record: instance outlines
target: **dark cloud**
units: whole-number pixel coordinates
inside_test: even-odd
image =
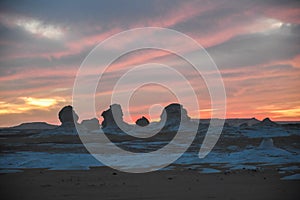
[[[10,12],[40,19],[49,22],[54,22],[62,24],[82,24],[82,23],[93,26],[98,25],[107,28],[115,24],[127,26],[137,20],[154,17],[160,15],[162,15],[170,9],[175,7],[179,3],[175,1],[166,1],[162,2],[133,0],[129,1],[119,1],[115,0],[105,1],[87,0],[89,1],[71,0],[65,0],[58,3],[53,1],[46,1],[44,0],[40,1],[27,0],[23,1],[3,1],[1,4],[1,12]]]
[[[252,66],[270,62],[290,59],[294,57],[300,53],[300,46],[298,45],[300,42],[300,26],[296,25],[290,26],[283,25],[281,28],[274,30],[267,31],[259,33],[241,35],[221,44],[207,49],[207,50],[217,64],[221,69],[228,68],[233,68],[247,66]]]

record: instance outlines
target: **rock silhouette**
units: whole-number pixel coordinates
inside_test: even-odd
[[[174,127],[178,128],[180,124],[180,122],[185,123],[190,122],[190,118],[187,114],[186,108],[185,110],[182,105],[177,103],[172,103],[165,107],[160,117],[161,119],[161,123],[164,123],[164,128],[167,128]]]
[[[102,128],[113,128],[117,129],[122,127],[127,124],[123,121],[123,113],[120,105],[118,104],[112,104],[108,110],[104,111],[103,111],[101,115],[104,119],[101,125],[102,125]]]
[[[73,107],[69,105],[64,107],[59,111],[58,115],[59,119],[63,126],[66,125],[75,125],[73,124],[77,123],[79,117],[78,116],[73,109]]]
[[[142,116],[141,118],[137,119],[135,123],[136,123],[136,125],[143,127],[148,125],[149,123],[149,121],[146,117]]]
[[[58,116],[58,117],[61,123],[61,125],[53,129],[44,131],[37,135],[33,135],[32,137],[48,137],[58,135],[71,135],[76,136],[78,135],[77,128],[81,128],[78,126],[74,126],[79,124],[77,122],[79,118],[75,111],[74,111],[72,106],[69,105],[64,107],[59,111]],[[74,140],[78,140],[77,139],[80,141],[79,137]]]

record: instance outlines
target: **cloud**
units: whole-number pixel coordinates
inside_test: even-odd
[[[18,19],[17,21],[16,19],[15,25],[19,26],[23,28],[30,33],[34,34],[38,36],[45,37],[51,39],[60,39],[63,35],[63,31],[58,27],[56,27],[52,25],[46,25],[42,22],[38,20],[32,19]]]
[[[50,24],[37,19],[25,16],[15,15],[11,14],[1,13],[0,16],[0,28],[1,38],[0,45],[4,45],[8,48],[15,47],[13,48],[22,49],[24,46],[21,44],[25,44],[26,48],[30,47],[33,51],[32,47],[36,47],[36,45],[32,46],[34,40],[36,42],[41,42],[40,46],[47,42],[49,47],[55,47],[48,41],[49,40],[58,40],[63,38],[65,34],[65,30],[60,27],[56,25]],[[56,42],[58,41],[54,41],[54,44],[60,44]],[[49,39],[47,40],[41,40],[41,38],[44,39]],[[27,55],[28,56],[27,52],[23,57]],[[19,56],[14,55],[15,58]],[[17,52],[12,52],[15,54]],[[8,56],[11,57],[12,55]],[[62,45],[57,45],[60,46]]]
[[[299,45],[297,45],[300,41],[300,26],[287,26],[283,25],[278,29],[266,32],[242,35],[234,38],[221,44],[207,49],[207,50],[217,64],[221,69],[226,68],[231,68],[247,66],[252,66],[273,61],[291,59],[298,55],[300,51]]]

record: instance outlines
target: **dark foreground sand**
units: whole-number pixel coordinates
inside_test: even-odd
[[[300,181],[286,181],[280,180],[280,175],[274,170],[268,170],[261,172],[245,171],[238,171],[227,174],[223,173],[217,174],[201,174],[197,171],[190,170],[180,171],[176,170],[172,171],[161,171],[144,174],[131,174],[119,172],[105,167],[91,169],[88,171],[50,171],[43,169],[30,169],[20,173],[5,174],[1,174],[0,179],[1,199],[88,199],[158,199],[229,199],[233,200],[248,199],[285,199],[300,199]]]

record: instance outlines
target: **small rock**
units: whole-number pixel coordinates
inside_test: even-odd
[[[137,119],[135,123],[136,123],[136,125],[143,127],[148,125],[149,123],[149,121],[146,117],[142,116],[141,118]]]

